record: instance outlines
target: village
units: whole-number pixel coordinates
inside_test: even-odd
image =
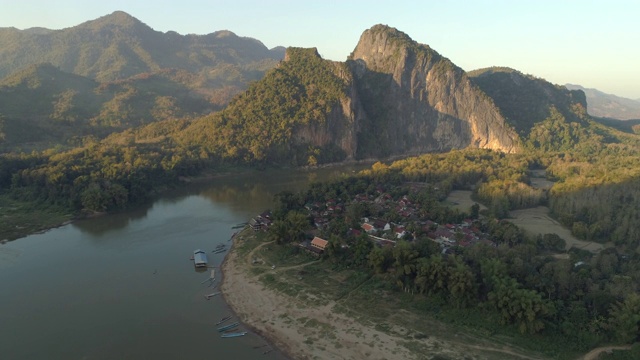
[[[495,248],[496,244],[490,239],[490,235],[482,232],[479,227],[481,219],[464,218],[461,222],[440,224],[429,218],[428,214],[424,214],[416,203],[411,201],[407,194],[395,199],[391,194],[378,190],[377,196],[362,193],[357,195],[348,203],[332,200],[321,202],[306,203],[304,207],[313,223],[313,230],[308,232],[311,236],[297,244],[302,248],[318,256],[322,254],[329,242],[321,236],[333,220],[345,217],[345,211],[348,205],[359,203],[375,209],[377,214],[387,214],[393,212],[402,220],[393,222],[388,220],[383,216],[374,217],[368,216],[360,218],[359,228],[349,228],[346,238],[355,238],[366,232],[368,238],[377,245],[383,247],[394,247],[399,240],[412,241],[424,237],[439,244],[443,254],[451,253],[456,247],[470,247],[481,243]],[[266,211],[250,220],[249,224],[254,231],[266,231],[273,222],[271,211]],[[342,246],[349,246],[348,243]]]

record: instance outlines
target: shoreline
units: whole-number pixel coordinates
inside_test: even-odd
[[[461,348],[455,344],[435,336],[417,340],[397,333],[393,334],[376,329],[376,323],[371,322],[364,324],[354,318],[335,311],[338,303],[334,301],[302,301],[296,297],[281,294],[264,286],[258,277],[263,274],[279,275],[278,271],[285,271],[285,268],[270,269],[258,275],[251,275],[248,260],[256,249],[267,243],[262,243],[248,253],[246,259],[238,254],[236,241],[247,241],[239,238],[235,240],[220,266],[222,274],[220,288],[224,300],[230,309],[242,323],[264,339],[275,349],[290,359],[352,359],[401,360],[423,358],[415,349],[410,349],[409,342],[420,342],[420,348],[454,358],[462,358],[470,348]],[[493,357],[478,354],[474,359],[493,359]],[[394,325],[394,330],[404,331]]]
[[[238,265],[230,262],[231,261],[236,261],[238,256],[237,251],[236,237],[248,228],[245,227],[232,236],[231,246],[220,265],[221,279],[219,287],[223,300],[229,309],[229,312],[253,333],[257,335],[267,343],[270,349],[274,350],[280,353],[285,360],[291,360],[295,359],[285,345],[279,343],[278,339],[266,333],[261,329],[257,328],[254,324],[246,319],[238,312],[237,307],[227,294],[234,288],[230,283],[233,278],[229,279],[231,267]]]
[[[220,267],[222,274],[220,288],[223,298],[231,313],[249,329],[266,341],[269,346],[289,360],[332,359],[360,359],[393,360],[424,359],[426,354],[452,359],[486,360],[509,359],[542,360],[544,356],[512,347],[508,344],[496,343],[489,338],[470,338],[454,329],[445,332],[446,324],[432,324],[425,337],[417,338],[408,335],[415,333],[412,323],[420,320],[401,310],[398,316],[407,317],[402,323],[390,318],[383,321],[389,331],[382,331],[374,319],[359,319],[361,315],[348,310],[350,314],[346,315],[341,311],[336,311],[342,304],[332,300],[315,299],[302,301],[304,294],[300,297],[283,294],[264,285],[259,278],[264,275],[279,277],[291,268],[303,267],[308,264],[274,268],[257,265],[253,274],[250,260],[260,248],[271,243],[261,243],[250,249],[248,253],[239,254],[237,241],[247,241],[248,237],[254,236],[252,231],[247,228],[237,234]],[[576,359],[588,359],[590,355],[609,349],[609,347],[594,348],[589,354],[583,354]]]

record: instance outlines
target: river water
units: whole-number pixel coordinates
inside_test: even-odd
[[[190,258],[194,250],[200,248],[207,252],[210,265],[219,266],[224,255],[210,252],[220,243],[229,245],[234,226],[271,207],[274,195],[283,190],[296,191],[305,188],[310,181],[327,179],[364,167],[360,165],[320,169],[315,171],[268,171],[224,177],[205,183],[189,184],[183,189],[170,193],[143,207],[127,212],[84,220],[0,245],[0,359],[157,359],[220,358],[232,355],[234,360],[249,359],[285,359],[277,350],[263,355],[270,347],[255,334],[229,339],[220,339],[215,323],[230,312],[220,295],[206,301],[204,295],[216,291],[208,286],[209,271],[196,271]]]

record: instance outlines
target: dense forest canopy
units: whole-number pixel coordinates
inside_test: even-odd
[[[396,161],[388,165],[378,162],[369,170],[329,183],[317,183],[299,194],[285,193],[280,195],[273,226],[267,233],[268,238],[287,246],[301,237],[289,235],[305,229],[329,241],[322,257],[339,269],[358,269],[389,285],[391,289],[412,294],[414,303],[429,305],[419,309],[437,317],[447,313],[456,322],[491,331],[499,324],[522,334],[536,334],[536,350],[544,350],[551,357],[589,349],[599,342],[635,342],[640,336],[640,328],[636,319],[640,274],[640,258],[636,250],[637,240],[612,244],[605,250],[593,253],[575,248],[566,249],[564,240],[554,234],[534,235],[526,233],[504,218],[510,209],[535,206],[557,200],[558,194],[533,188],[529,183],[532,170],[539,170],[547,161],[556,166],[564,154],[545,157],[526,155],[507,155],[484,150],[463,150],[442,154],[432,154]],[[476,204],[463,213],[452,209],[442,202],[450,190],[472,189],[476,199],[488,205],[488,209],[480,212]],[[375,223],[373,219],[390,224],[389,230],[377,229],[373,238],[364,227],[364,222]],[[635,192],[633,181],[612,185],[615,192],[621,186],[631,193]],[[451,246],[437,238],[443,232],[456,239]],[[617,202],[625,211],[618,223],[635,210]],[[291,220],[307,215],[307,222]],[[384,296],[384,290],[379,286],[377,296]],[[636,224],[626,229],[635,232]],[[571,197],[579,198],[580,190]],[[403,237],[395,236],[402,230]]]

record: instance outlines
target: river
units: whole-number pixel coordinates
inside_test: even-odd
[[[313,171],[267,171],[217,178],[206,183],[188,184],[182,189],[168,193],[149,204],[131,211],[84,220],[0,245],[0,358],[5,359],[154,359],[219,358],[232,355],[234,360],[251,359],[285,359],[277,350],[263,355],[270,347],[255,334],[229,339],[220,339],[215,323],[230,312],[220,295],[206,301],[204,295],[213,292],[206,281],[210,271],[196,271],[190,258],[194,250],[200,248],[207,251],[210,265],[219,266],[225,255],[210,253],[218,243],[228,243],[233,231],[232,227],[271,207],[274,195],[283,190],[296,191],[305,188],[310,181],[329,179],[342,173],[362,169],[364,164],[320,169]]]

